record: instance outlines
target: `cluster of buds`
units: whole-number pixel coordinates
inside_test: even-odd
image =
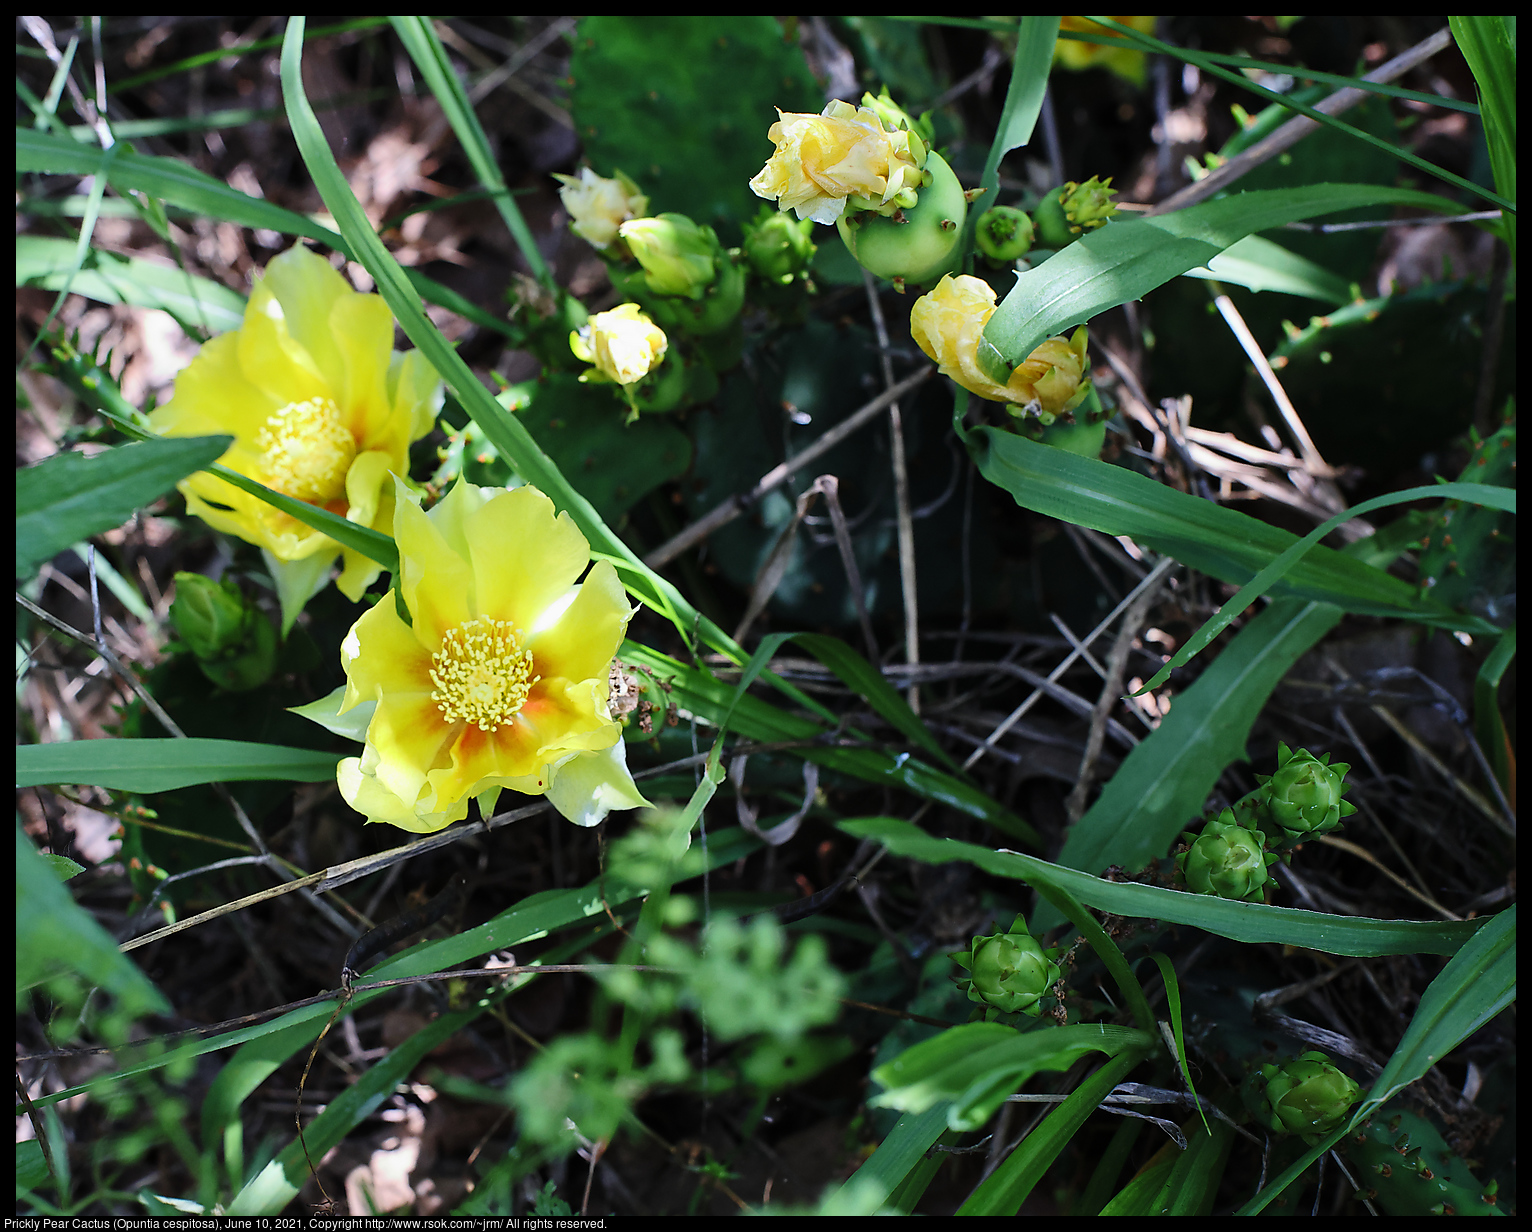
[[[232,580],[215,581],[197,573],[179,572],[175,575],[176,595],[168,614],[181,640],[194,655],[203,674],[217,686],[231,692],[249,691],[264,683],[274,672],[277,655],[277,634],[270,620],[246,597]]]
[[[968,973],[955,979],[971,1001],[983,1007],[985,1018],[994,1019],[1000,1014],[1022,1014],[1032,1017],[1042,1016],[1044,998],[1051,996],[1062,977],[1057,950],[1045,950],[1028,931],[1023,917],[1018,915],[1008,932],[972,938],[968,949],[949,956]]]
[[[1331,1063],[1323,1052],[1308,1051],[1281,1064],[1266,1063],[1252,1073],[1242,1093],[1246,1107],[1259,1122],[1276,1133],[1300,1135],[1310,1146],[1341,1124],[1360,1095],[1360,1085]]]
[[[676,212],[648,216],[648,200],[621,170],[608,180],[585,168],[579,178],[559,175],[561,200],[571,219],[571,230],[591,242],[606,262],[613,285],[625,302],[592,318],[568,319],[566,355],[594,366],[581,373],[581,380],[612,383],[629,408],[629,423],[639,414],[676,410],[711,398],[718,389],[717,372],[738,362],[742,339],[740,320],[746,285],[744,258],[738,249],[725,249],[713,229]]]

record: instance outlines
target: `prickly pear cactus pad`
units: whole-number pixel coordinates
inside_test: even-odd
[[[1481,506],[1452,501],[1446,502],[1423,539],[1419,565],[1421,583],[1434,597],[1452,606],[1460,606],[1505,625],[1514,619],[1515,566],[1515,516]],[[1458,481],[1514,488],[1516,475],[1516,426],[1513,416],[1487,439],[1472,438],[1472,453]]]
[[[724,244],[738,244],[742,221],[754,216],[758,203],[747,184],[773,151],[765,134],[777,108],[817,112],[824,103],[799,49],[770,16],[586,16],[578,26],[570,68],[570,100],[577,131],[588,159],[602,175],[621,165],[649,195],[652,213],[674,211],[715,228]]]

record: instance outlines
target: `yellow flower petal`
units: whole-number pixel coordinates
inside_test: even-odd
[[[475,599],[478,610],[512,622],[525,634],[530,634],[551,605],[566,593],[590,561],[589,546],[567,511],[555,516],[553,502],[538,490],[527,485],[504,495],[469,517],[468,535],[477,588]],[[604,660],[609,664],[615,645]]]
[[[598,677],[610,664],[621,644],[622,632],[632,611],[615,569],[607,561],[595,564],[562,617],[550,628],[530,631],[528,647],[532,652],[539,672],[551,678],[588,679]]]

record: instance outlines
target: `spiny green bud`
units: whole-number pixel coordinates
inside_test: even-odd
[[[621,224],[617,231],[644,269],[648,285],[655,293],[699,299],[714,280],[719,262],[726,259],[711,227],[701,226],[682,214],[666,213],[655,217],[631,219]]]
[[[1188,832],[1189,849],[1177,856],[1176,866],[1189,892],[1216,896],[1236,901],[1263,902],[1270,877],[1268,870],[1277,857],[1264,851],[1265,837],[1261,831],[1246,828],[1238,823],[1233,810],[1226,809],[1207,822],[1200,836],[1194,837]]]
[[[1340,1124],[1360,1095],[1359,1085],[1331,1063],[1323,1052],[1309,1051],[1280,1065],[1268,1062],[1254,1073],[1244,1092],[1246,1106],[1260,1122],[1276,1132],[1301,1135],[1305,1142],[1313,1144]]]
[[[1116,192],[1109,188],[1111,178],[1104,181],[1094,176],[1083,183],[1069,182],[1044,194],[1034,214],[1038,244],[1057,250],[1066,246],[1086,231],[1102,226],[1117,213],[1117,206],[1109,200]]]
[[[245,691],[263,684],[272,675],[276,661],[277,639],[274,627],[230,579],[218,582],[196,573],[182,572],[175,574],[176,596],[170,608],[170,618],[180,637],[191,650],[207,678],[228,691]]]
[[[814,223],[809,219],[798,220],[788,214],[763,205],[756,219],[746,227],[742,249],[752,268],[767,283],[784,286],[791,284],[795,278],[805,273],[817,249],[810,237]]]
[[[1034,238],[1034,228],[1031,218],[1022,210],[1008,206],[996,206],[986,211],[976,222],[975,239],[978,249],[990,260],[1002,263],[1015,262],[1031,248]]]
[[[1337,829],[1341,819],[1355,812],[1355,807],[1341,798],[1348,786],[1341,781],[1350,768],[1349,763],[1329,764],[1329,753],[1317,759],[1305,749],[1293,750],[1279,742],[1279,759],[1277,771],[1271,776],[1256,776],[1268,815],[1283,831],[1288,842],[1296,842]]]
[[[1050,994],[1063,975],[1056,961],[1057,951],[1045,951],[1026,928],[1024,917],[1018,915],[1010,930],[1001,934],[974,937],[968,950],[950,956],[969,973],[966,977],[956,977],[959,987],[964,988],[969,999],[986,1007],[986,1016],[993,1017],[995,1013],[1020,1013],[1035,1017],[1042,1015],[1042,999]]]

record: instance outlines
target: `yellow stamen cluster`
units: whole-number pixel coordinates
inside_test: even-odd
[[[447,722],[467,721],[490,734],[520,712],[531,688],[541,677],[532,675],[533,655],[522,648],[521,632],[511,623],[477,616],[448,631],[431,659],[430,678],[436,686],[431,695]]]
[[[298,500],[322,505],[345,496],[346,475],[356,456],[356,440],[342,422],[336,404],[328,397],[288,404],[267,418],[255,440],[263,455],[262,464],[268,486]]]

